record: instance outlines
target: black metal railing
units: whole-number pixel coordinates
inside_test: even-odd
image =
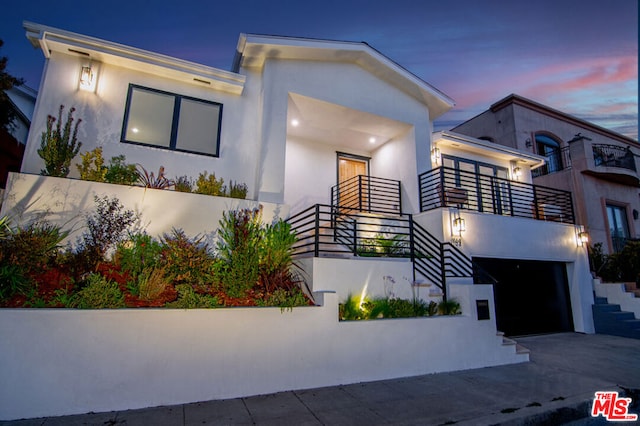
[[[445,167],[440,167],[419,175],[420,193],[420,207],[422,212],[442,207],[452,207],[493,214],[536,219],[556,222],[575,223],[574,213],[571,193],[567,191],[536,185]]]
[[[346,180],[331,188],[331,201],[333,206],[337,206],[344,207],[348,209],[356,209],[363,212],[402,214],[401,205],[401,181],[363,175],[359,175]]]
[[[546,175],[564,170],[571,169],[572,165],[569,148],[568,146],[561,149],[555,150],[551,153],[545,156],[545,164],[542,166],[532,170],[532,176],[535,177]]]
[[[616,167],[636,171],[635,157],[630,148],[613,145],[599,144],[593,144],[592,148],[595,166],[598,167],[602,166],[605,167]]]
[[[413,279],[422,278],[441,289],[446,300],[446,280],[450,277],[474,277],[474,266],[472,260],[459,249],[448,242],[441,242],[423,227],[413,221],[412,215],[401,215],[389,217],[373,217],[361,214],[357,209],[336,208],[332,206],[318,204],[292,216],[288,220],[297,236],[297,241],[293,247],[294,257],[309,256],[338,257],[342,256],[367,257],[401,257],[410,259],[413,264]]]

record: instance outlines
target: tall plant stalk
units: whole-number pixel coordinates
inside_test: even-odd
[[[70,108],[63,128],[62,123],[62,116],[64,108],[62,104],[59,109],[58,118],[49,115],[47,119],[46,131],[42,132],[40,149],[36,152],[45,161],[45,169],[41,170],[42,175],[61,177],[65,177],[69,174],[71,161],[78,153],[82,144],[77,138],[78,127],[82,120],[79,118],[73,126],[75,108]]]

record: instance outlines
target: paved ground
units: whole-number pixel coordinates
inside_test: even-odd
[[[597,425],[608,424],[603,418],[590,419],[589,412],[594,391],[613,390],[622,392],[621,387],[640,391],[640,341],[612,336],[565,333],[561,334],[517,338],[518,342],[531,350],[529,363],[334,387],[286,392],[261,396],[116,412],[4,422],[0,425],[197,425],[207,424],[222,425],[435,425],[446,424],[467,425],[537,425],[544,424]],[[640,394],[634,394],[632,413],[640,413]]]

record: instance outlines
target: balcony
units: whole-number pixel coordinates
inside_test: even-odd
[[[401,205],[401,181],[363,175],[359,175],[342,182],[331,188],[331,194],[332,206],[342,207],[346,209],[372,213],[402,214]]]
[[[545,156],[545,164],[542,166],[532,170],[532,177],[537,177],[565,170],[571,169],[572,165],[570,152],[569,151],[569,147],[565,147]]]
[[[419,175],[420,193],[420,211],[426,211],[444,207],[451,207],[492,214],[566,223],[575,223],[571,192],[535,185],[533,185],[487,175],[483,175],[445,167],[440,167]]]
[[[634,155],[630,148],[625,148],[615,145],[593,144],[592,147],[594,162],[595,167],[614,167],[626,169],[636,172],[636,168]]]

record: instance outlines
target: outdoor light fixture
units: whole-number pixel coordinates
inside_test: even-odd
[[[86,91],[94,92],[96,85],[96,80],[93,68],[92,67],[90,62],[87,66],[82,66],[80,74],[79,89]]]
[[[588,243],[589,239],[589,236],[582,225],[578,225],[580,226],[576,226],[576,243],[578,247],[581,247]]]
[[[515,166],[512,171],[513,177],[515,180],[519,180],[522,174],[521,168],[517,166]]]
[[[465,219],[461,218],[460,214],[458,209],[453,209],[450,214],[451,220],[451,242],[455,245],[459,247],[462,243],[462,233],[466,230],[466,226]]]
[[[439,164],[439,163],[441,159],[441,152],[439,148],[435,147],[431,149],[431,157],[432,163]]]

